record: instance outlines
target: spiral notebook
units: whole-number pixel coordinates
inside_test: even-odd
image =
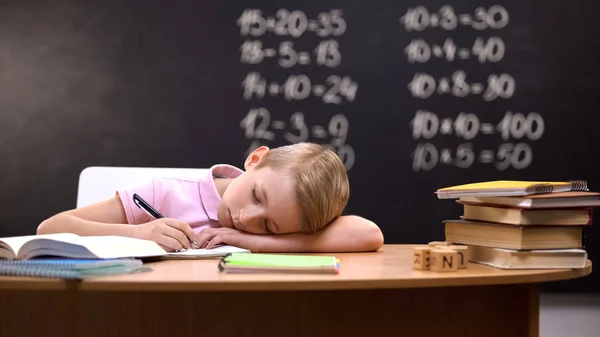
[[[112,275],[127,274],[144,272],[153,270],[149,267],[144,265],[142,261],[138,259],[73,259],[51,258],[41,258],[43,259],[21,260],[0,260],[0,275],[8,276],[52,278],[69,279],[79,280],[94,277]]]
[[[587,182],[583,180],[559,181],[525,181],[503,180],[480,182],[453,186],[438,189],[436,192],[438,199],[456,199],[461,197],[478,196],[519,196],[557,192],[578,191],[588,191],[588,186]]]
[[[256,253],[252,254],[244,253],[231,253],[222,258],[218,266],[221,272],[232,273],[307,273],[330,274],[335,274],[339,273],[340,260],[333,256],[309,255],[277,254],[272,254]]]

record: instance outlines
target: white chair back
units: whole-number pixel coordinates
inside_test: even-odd
[[[79,177],[76,208],[78,208],[104,200],[114,196],[117,189],[124,187],[142,184],[155,177],[187,177],[196,178],[204,176],[210,169],[204,168],[166,168],[144,167],[124,167],[102,166],[91,166],[82,170]]]

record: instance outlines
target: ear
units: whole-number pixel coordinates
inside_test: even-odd
[[[247,170],[252,167],[256,165],[270,150],[268,147],[264,146],[260,146],[251,153],[248,156],[244,164],[244,168]]]

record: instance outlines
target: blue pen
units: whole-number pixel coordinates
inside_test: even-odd
[[[136,205],[151,216],[157,219],[165,217],[155,209],[142,198],[137,194],[133,193],[133,200]],[[199,248],[196,242],[191,240],[191,244],[195,246],[197,248]]]

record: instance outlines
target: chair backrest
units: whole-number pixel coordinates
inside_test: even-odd
[[[145,183],[154,177],[190,177],[194,178],[203,176],[210,170],[206,168],[166,168],[144,167],[125,167],[103,166],[91,166],[82,170],[79,177],[77,196],[77,208],[101,201],[114,196],[117,189],[124,187],[137,185]]]

